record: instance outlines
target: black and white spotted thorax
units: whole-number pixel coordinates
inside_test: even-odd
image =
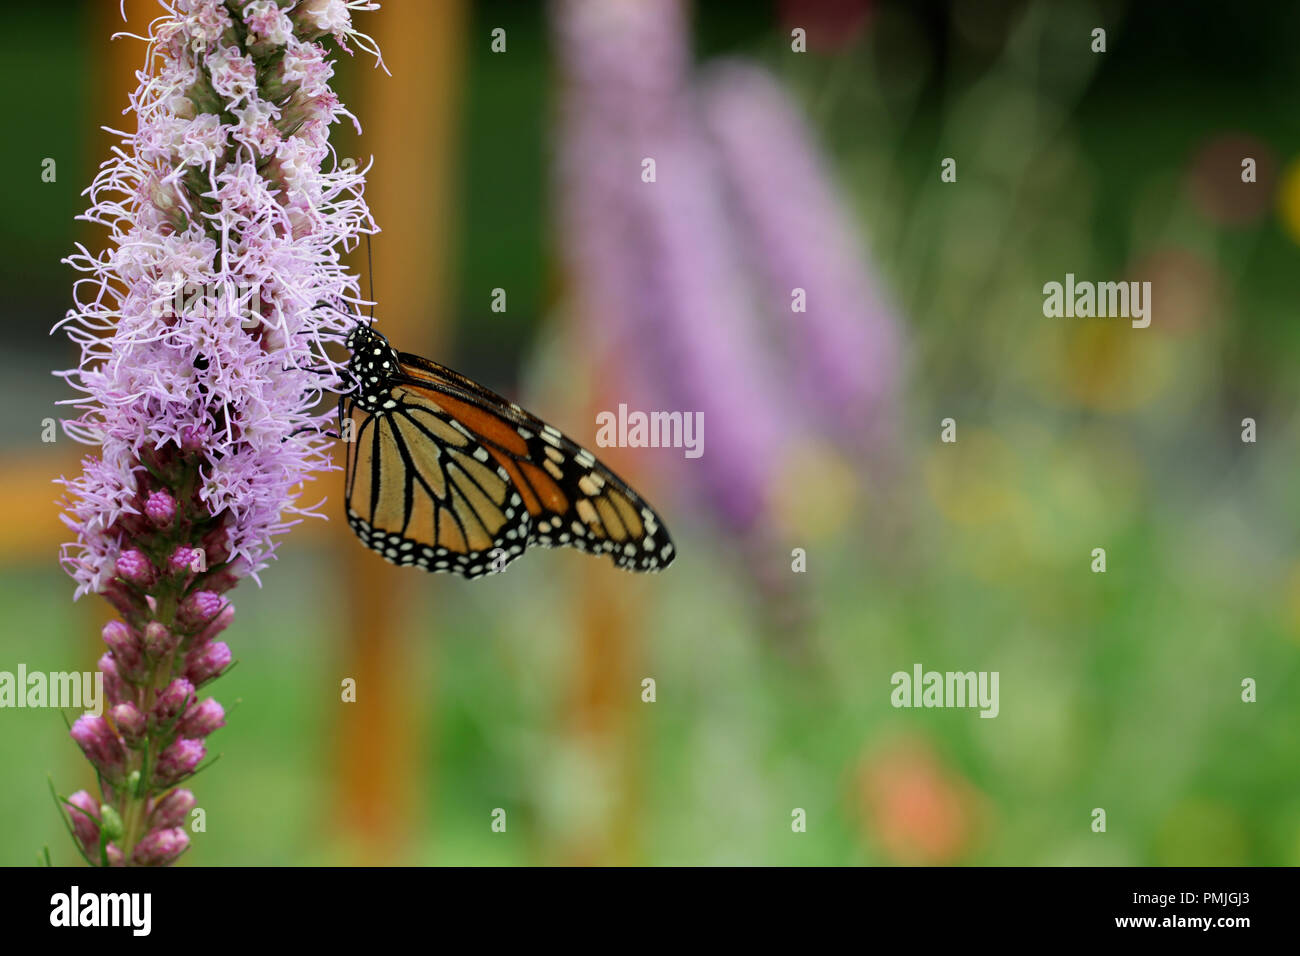
[[[355,385],[352,397],[358,406],[372,413],[382,414],[396,407],[397,403],[391,396],[390,378],[399,371],[399,355],[383,335],[367,326],[359,325],[349,335],[346,345],[352,354],[348,362],[348,371]]]

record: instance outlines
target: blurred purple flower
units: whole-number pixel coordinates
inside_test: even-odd
[[[893,313],[883,302],[854,227],[832,185],[800,112],[772,76],[758,67],[734,61],[712,68],[704,86],[704,113],[739,211],[738,233],[748,245],[765,286],[765,297],[785,320],[785,347],[797,365],[802,400],[837,426],[837,436],[865,435],[883,424],[890,413],[899,362],[899,329]],[[792,291],[798,287],[806,292],[806,312],[792,310]]]
[[[769,473],[766,460],[780,438],[781,408],[769,389],[775,374],[748,329],[745,290],[711,163],[693,115],[687,76],[686,15],[681,3],[602,3],[589,0],[564,0],[557,4],[557,30],[567,85],[560,163],[565,223],[573,274],[582,279],[584,312],[610,322],[610,328],[595,331],[593,341],[644,358],[644,369],[629,369],[628,391],[678,411],[704,413],[708,450],[697,462],[705,492],[726,523],[742,532],[752,527],[765,506]],[[655,160],[656,182],[642,182],[642,161]]]
[[[774,465],[810,420],[828,420],[835,438],[868,446],[880,440],[890,415],[898,362],[899,328],[869,278],[863,253],[796,111],[774,82],[756,68],[732,66],[717,72],[700,94],[691,81],[686,10],[680,2],[557,0],[554,21],[566,82],[558,158],[562,229],[589,341],[602,353],[637,357],[622,366],[621,392],[675,411],[703,412],[708,450],[691,468],[723,524],[742,535],[759,530],[780,473]],[[784,314],[785,349],[778,353],[769,342],[771,320]],[[807,312],[791,313],[794,288],[806,290]],[[642,181],[642,161],[655,159],[655,182]]]

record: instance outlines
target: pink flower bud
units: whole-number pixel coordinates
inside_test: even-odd
[[[99,806],[87,791],[79,790],[67,798],[66,802],[69,806],[68,815],[75,837],[85,851],[89,854],[97,851],[99,840]]]
[[[200,561],[200,556],[204,553],[187,545],[181,545],[176,548],[168,562],[168,568],[170,573],[176,576],[184,576],[197,570],[204,565]]]
[[[205,587],[216,593],[223,593],[235,587],[241,579],[240,575],[229,569],[225,569],[209,574],[204,580]]]
[[[102,655],[97,666],[104,676],[104,686],[106,698],[111,704],[115,704],[131,700],[133,696],[120,674],[113,653],[109,652]]]
[[[132,857],[134,864],[142,866],[166,866],[174,862],[189,845],[189,839],[187,833],[179,827],[151,831],[137,844]]]
[[[189,790],[177,789],[169,792],[156,803],[149,817],[149,827],[155,830],[184,826],[197,801]]]
[[[88,759],[105,778],[114,783],[121,782],[125,765],[125,751],[121,742],[103,717],[84,715],[78,718],[71,729],[70,734],[82,749]]]
[[[119,577],[142,588],[146,588],[154,582],[154,568],[142,552],[137,549],[129,549],[121,552],[116,563],[116,572]]]
[[[194,771],[205,755],[206,749],[201,741],[182,738],[178,738],[159,754],[153,773],[153,783],[157,786],[169,786],[179,781]]]
[[[194,627],[206,625],[219,614],[225,603],[219,594],[209,590],[201,590],[193,593],[183,601],[178,614],[179,620],[187,626]]]
[[[145,651],[152,660],[160,660],[175,649],[180,639],[161,622],[153,621],[146,626],[144,636],[144,642]]]
[[[121,849],[115,844],[109,843],[106,848],[106,853],[110,867],[119,867],[124,866],[124,858]]]
[[[191,705],[177,726],[177,733],[184,737],[198,739],[203,738],[225,725],[224,709],[215,699],[209,698],[198,703]]]
[[[136,749],[144,743],[147,730],[147,719],[134,703],[127,702],[116,705],[111,712],[113,722],[126,747]]]
[[[139,611],[138,597],[118,579],[112,579],[105,585],[100,593],[112,606],[118,613],[128,618]]]
[[[228,603],[215,618],[201,630],[194,640],[193,646],[196,648],[210,642],[228,627],[233,618],[234,606]]]
[[[217,526],[202,537],[201,545],[208,555],[210,565],[216,565],[228,561],[231,555],[230,546],[230,530],[224,526]]]
[[[196,688],[219,676],[231,663],[233,657],[228,646],[223,642],[211,642],[191,651],[186,660],[186,675]]]
[[[174,521],[176,514],[176,500],[165,490],[159,490],[150,494],[145,503],[144,512],[151,524],[160,529],[168,528]]]
[[[115,620],[105,625],[102,631],[102,637],[111,652],[121,674],[133,680],[138,680],[144,673],[144,665],[141,642],[137,634],[122,622]]]
[[[204,449],[210,441],[210,437],[207,427],[203,425],[198,426],[186,425],[180,430],[181,448],[186,451],[196,451]]]
[[[168,727],[180,717],[189,707],[195,697],[195,687],[190,681],[180,678],[173,681],[159,694],[154,707],[153,716],[159,726]]]

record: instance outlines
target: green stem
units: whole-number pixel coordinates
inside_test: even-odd
[[[131,770],[139,773],[138,785],[132,787],[128,786],[120,795],[118,809],[123,821],[124,831],[122,842],[123,857],[129,864],[136,845],[145,833],[147,803],[153,789],[150,780],[160,748],[155,732],[151,730],[141,751],[133,757]],[[172,681],[177,654],[173,651],[158,662],[145,688],[142,710],[147,719],[152,714],[158,694]],[[177,596],[174,590],[168,589],[156,597],[157,607],[154,619],[171,629],[174,625],[177,608]]]

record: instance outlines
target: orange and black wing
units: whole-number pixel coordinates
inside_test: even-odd
[[[675,548],[658,515],[634,490],[587,451],[538,418],[468,378],[418,356],[401,353],[399,371],[389,379],[393,407],[372,414],[346,396],[341,404],[344,428],[352,431],[346,470],[348,519],[359,538],[390,561],[473,577],[500,570],[529,546],[566,547],[611,556],[616,566],[635,571],[658,571],[670,565]]]
[[[347,450],[345,499],[349,524],[363,543],[395,564],[416,566],[431,571],[451,571],[471,578],[503,567],[523,553],[528,539],[530,516],[504,471],[469,433],[418,402],[398,397],[396,409],[373,415],[345,396],[341,407]]]

